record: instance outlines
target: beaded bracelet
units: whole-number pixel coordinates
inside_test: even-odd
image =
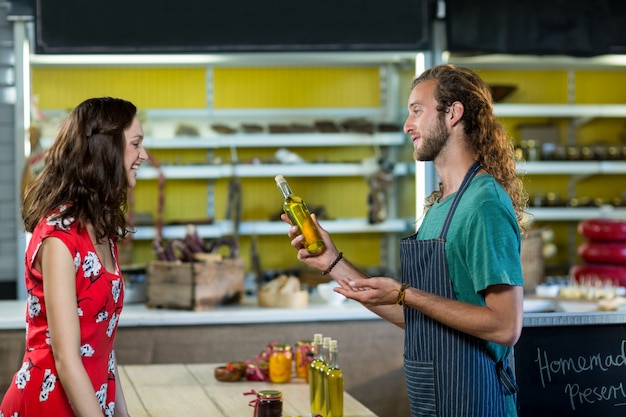
[[[330,273],[332,270],[343,257],[343,252],[339,252],[338,256],[337,257],[330,265],[326,270],[322,272],[322,275],[326,275]]]
[[[395,304],[404,307],[406,307],[405,299],[406,291],[410,286],[408,283],[403,283],[400,288],[397,300]]]

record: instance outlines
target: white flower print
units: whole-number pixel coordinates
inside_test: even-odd
[[[46,338],[45,341],[47,345],[51,345],[50,333],[49,328],[47,328],[45,334],[46,334]]]
[[[104,410],[104,415],[107,417],[113,417],[115,414],[115,401],[111,401],[108,405]]]
[[[79,305],[77,311],[79,317],[83,317],[84,313],[81,307]]]
[[[46,218],[46,224],[62,230],[68,230],[71,226],[75,219],[72,217],[62,218],[56,214],[52,214]],[[60,206],[59,208],[60,213],[63,213],[67,208],[67,206]]]
[[[112,295],[115,303],[117,303],[121,292],[121,279],[117,279],[112,281]]]
[[[92,357],[95,352],[95,351],[91,345],[89,344],[85,344],[80,347],[81,356],[86,357]]]
[[[115,313],[114,312],[109,323],[106,333],[108,337],[111,337],[112,334],[115,329],[119,318],[119,314]]]
[[[83,269],[85,278],[97,277],[101,269],[101,265],[96,253],[88,251],[82,264]]]
[[[105,416],[108,417],[113,417],[115,413],[115,402],[110,402],[106,408],[104,410]]]
[[[47,400],[50,392],[54,390],[57,378],[50,369],[46,369],[44,373],[44,378],[42,383],[39,398],[39,402],[43,402]]]
[[[39,315],[41,311],[41,306],[39,298],[31,293],[29,293],[27,297],[27,306],[29,317],[33,318]]]
[[[79,268],[81,263],[81,256],[79,252],[76,252],[75,256],[74,257],[74,261],[75,271],[78,271]]]
[[[115,375],[116,371],[115,362],[115,354],[113,350],[112,350],[109,356],[108,363],[108,373]]]
[[[26,385],[30,379],[30,363],[28,362],[24,362],[22,366],[16,375],[15,382],[16,386],[17,384],[18,389],[24,389]]]
[[[104,383],[96,393],[96,397],[100,405],[101,409],[105,409],[107,390],[108,383]]]
[[[96,323],[99,323],[108,319],[108,312],[104,310],[102,310],[97,314],[96,319]]]

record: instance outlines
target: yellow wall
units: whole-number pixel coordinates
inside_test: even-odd
[[[249,109],[376,107],[381,106],[379,71],[377,67],[364,68],[215,68],[209,70],[203,67],[167,68],[35,67],[32,72],[32,93],[38,97],[41,110],[70,109],[86,98],[97,96],[117,96],[133,101],[140,110],[155,109],[195,109],[207,107],[207,88],[212,87],[213,109]],[[367,216],[367,182],[361,177],[337,178],[289,178],[292,189],[303,197],[310,206],[323,206],[331,218]],[[207,220],[207,180],[166,180],[164,223]],[[242,178],[242,219],[247,220],[265,220],[276,217],[281,211],[281,198],[272,178]],[[363,266],[379,266],[380,240],[376,234],[336,236],[337,242],[352,261]],[[284,268],[297,263],[286,236],[264,236],[259,239],[263,268]],[[375,155],[372,147],[298,148],[292,150],[308,160],[357,161]],[[135,211],[151,213],[155,218],[158,195],[157,181],[140,181],[135,191]],[[207,153],[203,150],[155,150],[151,152],[160,163],[207,163]],[[220,179],[213,183],[215,191],[215,220],[225,219],[229,179]],[[272,148],[238,149],[238,159],[244,163],[253,158],[270,159],[276,150]],[[133,262],[138,264],[153,258],[150,242],[134,241],[133,246]],[[240,240],[242,256],[248,261],[250,238],[242,236]],[[217,150],[214,155],[230,163],[230,150]],[[212,79],[212,85],[207,87],[207,81]]]
[[[39,98],[39,106],[41,110],[70,109],[87,98],[103,96],[120,97],[133,102],[139,109],[156,108],[206,108],[206,84],[205,69],[201,67],[197,68],[128,68],[38,67],[32,69],[32,93]]]

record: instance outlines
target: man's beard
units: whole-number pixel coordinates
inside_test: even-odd
[[[445,115],[441,113],[438,118],[438,122],[424,135],[423,134],[420,140],[420,146],[414,150],[414,159],[418,161],[433,161],[445,146],[449,137],[449,132],[447,131],[444,119]]]

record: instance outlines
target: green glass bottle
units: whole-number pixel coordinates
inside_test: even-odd
[[[324,337],[322,345],[322,360],[321,364],[317,370],[318,384],[319,382],[316,393],[316,400],[317,408],[321,414],[325,417],[326,403],[325,399],[326,385],[326,371],[329,365],[330,345],[331,337]]]
[[[297,225],[301,233],[304,237],[304,245],[308,252],[312,254],[318,254],[323,250],[324,244],[319,232],[304,201],[301,197],[294,195],[285,179],[282,175],[277,175],[275,178],[276,183],[284,198],[283,205],[283,210],[289,217],[293,225]]]
[[[310,402],[310,407],[311,415],[315,415],[320,413],[318,406],[317,398],[320,384],[319,381],[319,368],[323,362],[321,357],[323,340],[323,335],[317,332],[314,336],[313,345],[314,358],[309,367],[308,380],[309,378]]]
[[[342,371],[339,366],[338,359],[338,344],[336,340],[332,340],[330,343],[329,353],[330,351],[329,364],[325,376],[325,406],[324,417],[343,417],[344,395],[344,376]]]

